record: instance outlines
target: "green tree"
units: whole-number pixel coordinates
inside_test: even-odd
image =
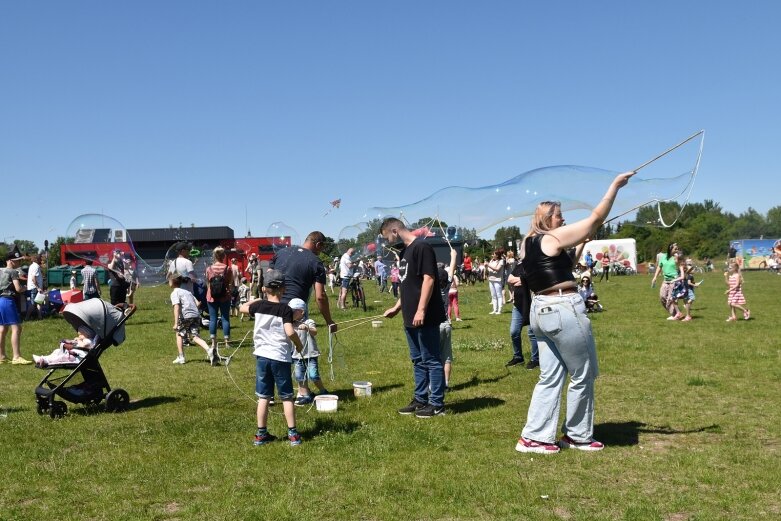
[[[740,214],[730,230],[733,238],[739,239],[748,238],[758,238],[765,234],[766,224],[765,218],[750,206],[745,212]]]
[[[74,242],[74,238],[71,237],[67,238],[59,236],[54,242],[50,244],[49,249],[49,253],[47,259],[47,264],[48,268],[56,267],[61,264],[61,246],[65,244],[71,244]]]
[[[41,252],[34,242],[26,240],[15,240],[14,243],[19,249],[23,254],[28,255],[36,254]]]
[[[515,249],[516,240],[523,240],[523,235],[518,227],[519,226],[510,226],[506,227],[501,227],[497,229],[494,235],[493,248],[503,248],[506,250]]]
[[[773,238],[781,238],[781,206],[776,206],[767,211],[766,224],[766,236]]]

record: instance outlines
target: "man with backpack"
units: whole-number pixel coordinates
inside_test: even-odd
[[[213,355],[210,360],[213,365],[217,365],[219,358],[216,339],[218,323],[221,320],[224,340],[227,347],[230,337],[230,324],[231,294],[234,284],[232,270],[225,264],[226,256],[225,249],[219,246],[213,250],[213,264],[206,269],[206,279],[207,289],[206,298],[209,315],[209,331]]]

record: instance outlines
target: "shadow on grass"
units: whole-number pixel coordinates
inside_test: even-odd
[[[180,397],[162,396],[143,398],[129,403],[125,412],[133,411],[180,401]],[[98,404],[80,404],[82,405],[68,403],[69,409],[69,414],[88,416],[90,415],[106,413],[105,404],[105,400]]]
[[[448,414],[462,414],[503,405],[505,401],[501,399],[493,397],[478,397],[454,402],[446,402],[446,409]]]
[[[311,439],[325,433],[332,434],[336,433],[343,434],[351,434],[356,431],[361,427],[360,423],[350,420],[339,419],[331,417],[317,417],[315,421],[314,425],[299,432],[306,439]]]
[[[715,424],[699,428],[693,429],[676,430],[666,426],[660,426],[648,425],[644,423],[635,421],[630,422],[612,423],[613,422],[597,424],[594,428],[594,438],[610,446],[626,446],[637,445],[639,442],[639,434],[644,433],[668,435],[673,435],[699,433],[703,432],[710,433],[717,433],[721,432],[721,427]]]
[[[166,404],[180,401],[180,397],[164,396],[154,396],[135,401],[131,401],[128,406],[128,411],[132,411]]]
[[[480,378],[476,375],[474,375],[466,382],[454,385],[450,387],[450,391],[456,391],[483,384],[490,383],[495,383],[511,375],[509,370],[504,374],[489,378]]]

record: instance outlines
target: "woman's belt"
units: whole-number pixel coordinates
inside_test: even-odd
[[[549,290],[537,293],[537,295],[548,296],[560,295],[573,294],[577,293],[577,289],[574,287],[568,287],[570,288],[565,288]]]

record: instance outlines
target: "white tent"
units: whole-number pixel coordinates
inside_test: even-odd
[[[587,243],[582,252],[580,263],[585,265],[585,254],[590,251],[593,258],[596,263],[595,270],[601,270],[603,263],[609,260],[613,262],[618,262],[636,271],[637,267],[636,240],[632,239],[609,239],[605,240],[597,240]]]

